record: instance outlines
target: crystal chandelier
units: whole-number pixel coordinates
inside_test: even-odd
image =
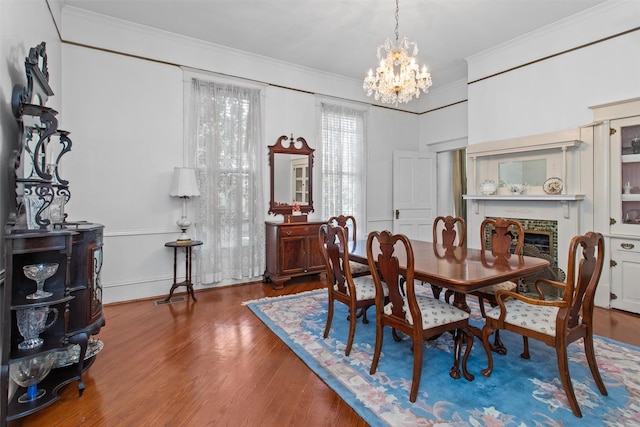
[[[429,88],[432,84],[431,76],[424,64],[421,71],[414,57],[418,54],[417,43],[411,41],[406,37],[399,41],[399,9],[398,0],[396,0],[396,8],[395,17],[396,21],[395,32],[395,43],[388,39],[377,50],[377,58],[381,61],[374,74],[371,68],[364,80],[363,88],[369,97],[375,93],[375,99],[385,103],[390,103],[396,106],[400,103],[408,103],[414,96],[418,98],[421,91],[427,93]],[[386,54],[384,58],[382,54],[383,48]]]

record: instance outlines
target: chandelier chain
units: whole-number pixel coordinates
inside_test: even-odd
[[[399,39],[399,0],[396,0],[396,5],[395,16],[396,22],[395,31],[395,35],[396,43]]]

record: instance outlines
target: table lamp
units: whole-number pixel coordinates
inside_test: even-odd
[[[187,202],[190,197],[196,197],[200,196],[194,169],[185,167],[175,167],[174,170],[170,193],[170,196],[181,198],[183,203],[182,216],[176,223],[182,232],[176,241],[179,242],[186,242],[191,241],[191,237],[187,234],[187,230],[191,224],[191,222],[187,217]]]

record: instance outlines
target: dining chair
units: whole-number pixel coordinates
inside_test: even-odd
[[[501,259],[506,261],[514,254],[522,255],[524,244],[524,230],[520,222],[511,219],[499,218],[495,219],[491,218],[486,218],[481,224],[480,231],[481,247],[490,249],[493,256],[497,258],[495,262],[499,263]],[[496,293],[501,290],[513,291],[517,291],[518,286],[516,282],[512,281],[505,281],[493,285],[489,285],[469,293],[478,299],[479,306],[482,317],[486,318],[485,302],[489,304],[492,308],[497,306]],[[499,331],[496,331],[494,338],[494,343],[491,349],[499,354],[505,355],[507,351],[500,338]]]
[[[450,216],[439,216],[434,219],[432,230],[434,244],[440,243],[445,250],[445,252],[457,247],[461,247],[465,244],[466,234],[466,223],[464,219],[460,217],[455,217],[448,215]],[[430,285],[435,298],[439,299],[442,288],[435,285]],[[453,294],[452,290],[445,290],[445,300],[449,303],[450,299]]]
[[[390,325],[395,340],[397,329],[411,337],[414,357],[412,382],[409,401],[416,402],[422,371],[424,340],[432,338],[447,332],[452,332],[454,344],[453,353],[454,362],[448,374],[455,379],[460,378],[460,358],[463,338],[466,338],[466,348],[462,361],[462,373],[469,382],[474,376],[467,371],[467,360],[471,351],[474,339],[468,323],[469,315],[468,313],[444,302],[426,295],[416,295],[414,280],[414,254],[410,241],[405,235],[399,234],[393,235],[390,231],[374,232],[368,234],[367,245],[367,258],[376,288],[375,304],[376,310],[376,333],[375,348],[370,373],[375,374],[380,359],[383,341],[383,328]],[[395,254],[396,249],[406,257],[406,271],[401,275],[398,258]],[[406,283],[406,297],[401,293],[401,281]],[[384,295],[385,283],[388,290],[388,301]],[[393,355],[386,353],[389,357],[389,363],[393,363]],[[380,250],[374,256],[374,245]]]
[[[601,394],[606,396],[607,392],[598,368],[594,350],[593,337],[593,323],[594,297],[604,263],[604,239],[602,234],[590,231],[583,235],[575,236],[570,242],[568,258],[567,282],[560,282],[547,279],[538,279],[535,284],[538,294],[538,299],[525,296],[514,292],[502,290],[496,293],[498,305],[486,313],[486,323],[482,330],[483,344],[488,355],[488,367],[481,372],[487,377],[493,372],[493,359],[488,347],[488,336],[492,331],[502,329],[512,331],[523,336],[524,350],[520,357],[530,359],[528,337],[539,340],[551,347],[555,347],[559,373],[563,387],[571,408],[576,417],[582,417],[570,377],[567,353],[567,345],[583,337],[586,357],[591,373]],[[546,300],[543,292],[539,286],[543,283],[563,290],[562,300]]]
[[[353,245],[357,240],[357,229],[355,216],[350,215],[331,216],[327,222],[329,224],[341,226],[345,229],[347,236],[347,241]],[[370,274],[368,266],[364,264],[351,261],[349,261],[352,277],[366,276]]]
[[[328,295],[328,303],[327,320],[323,337],[327,338],[330,331],[333,317],[335,300],[349,307],[349,334],[344,355],[349,356],[355,335],[356,319],[362,315],[364,323],[369,323],[365,312],[368,308],[375,305],[376,288],[371,276],[353,277],[350,270],[348,251],[343,250],[347,242],[346,231],[343,227],[324,224],[319,227],[319,239],[322,253],[325,260]],[[358,315],[358,310],[362,311]]]

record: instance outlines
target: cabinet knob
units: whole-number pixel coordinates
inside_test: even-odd
[[[292,235],[291,234],[291,231],[289,230],[288,230],[284,233],[288,236]]]
[[[620,246],[624,249],[632,249],[634,248],[634,244],[630,243],[621,243]]]

